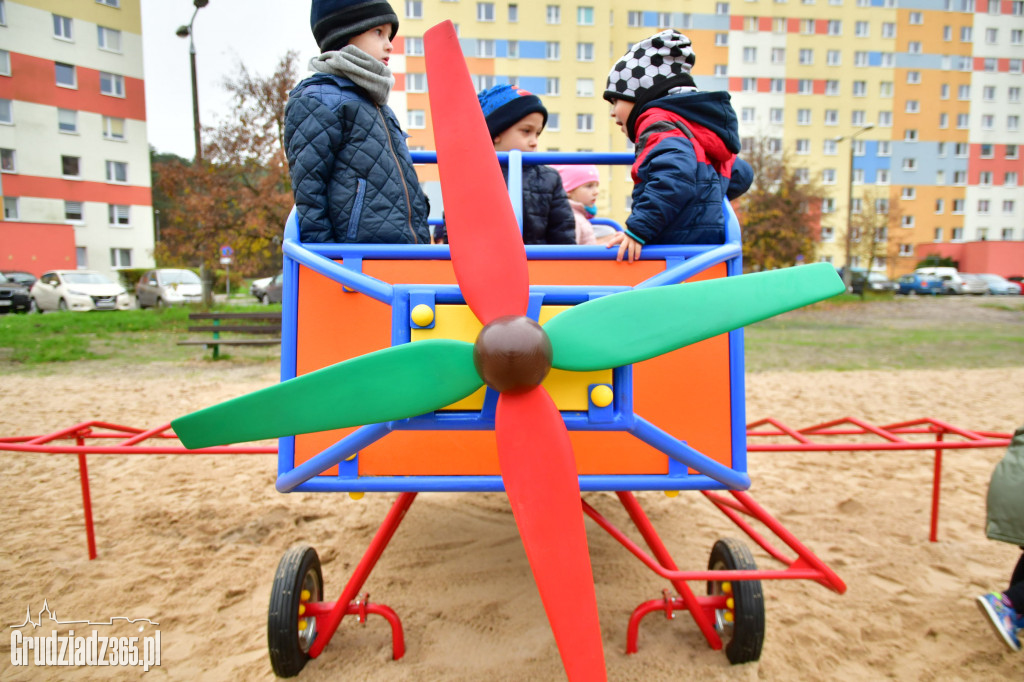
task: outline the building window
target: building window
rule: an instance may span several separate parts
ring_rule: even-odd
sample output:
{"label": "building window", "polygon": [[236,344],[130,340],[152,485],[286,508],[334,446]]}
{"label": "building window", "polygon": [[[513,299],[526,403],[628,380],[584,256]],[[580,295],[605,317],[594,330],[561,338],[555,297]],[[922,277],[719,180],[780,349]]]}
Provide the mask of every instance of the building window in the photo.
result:
{"label": "building window", "polygon": [[903,257],[912,257],[914,253],[914,244],[899,244],[898,256]]}
{"label": "building window", "polygon": [[101,26],[97,26],[98,38],[98,48],[119,53],[122,52],[121,31]]}
{"label": "building window", "polygon": [[907,100],[906,102],[905,109],[906,113],[918,113],[920,109],[919,100]]}
{"label": "building window", "polygon": [[798,61],[800,65],[813,65],[813,50],[809,48],[800,48],[798,55]]}
{"label": "building window", "polygon": [[424,56],[423,41],[422,37],[407,37],[404,39],[405,47],[405,52],[407,56]]}
{"label": "building window", "polygon": [[810,169],[804,167],[794,169],[794,178],[795,182],[802,184],[806,184],[810,179]]}
{"label": "building window", "polygon": [[551,60],[560,60],[560,42],[554,41],[548,41],[546,44],[546,59]]}
{"label": "building window", "polygon": [[952,241],[957,242],[963,241],[963,227],[952,228]]}
{"label": "building window", "polygon": [[426,74],[422,73],[406,73],[406,91],[412,93],[421,93],[427,91],[427,85]]}
{"label": "building window", "polygon": [[72,222],[79,222],[83,221],[83,203],[79,201],[65,201],[65,220]]}
{"label": "building window", "polygon": [[101,94],[117,97],[125,97],[124,77],[120,75],[103,72],[101,70],[100,75],[100,90]]}
{"label": "building window", "polygon": [[757,78],[749,77],[741,79],[741,91],[746,92],[757,92]]}
{"label": "building window", "polygon": [[756,63],[757,59],[757,47],[743,47],[742,59],[744,63]]}
{"label": "building window", "polygon": [[670,28],[672,25],[672,19],[671,21],[672,14],[667,12],[658,12],[657,15],[657,27],[662,29],[666,28]]}
{"label": "building window", "polygon": [[484,58],[493,58],[495,54],[494,40],[490,39],[477,39],[477,57]]}
{"label": "building window", "polygon": [[852,85],[852,93],[854,97],[865,97],[867,93],[867,85],[866,81],[854,81]]}
{"label": "building window", "polygon": [[778,65],[785,65],[785,48],[777,47],[771,48],[771,63]]}
{"label": "building window", "polygon": [[798,154],[805,155],[810,153],[810,140],[805,138],[797,139],[795,145],[795,152]]}
{"label": "building window", "polygon": [[18,197],[4,197],[3,202],[4,220],[19,220],[19,206]]}
{"label": "building window", "polygon": [[909,41],[907,48],[908,53],[913,54],[922,54],[922,43],[919,41]]}
{"label": "building window", "polygon": [[0,171],[11,173],[16,172],[16,157],[15,150],[9,149],[0,149]]}
{"label": "building window", "polygon": [[577,25],[590,26],[594,25],[594,8],[587,6],[577,7]]}
{"label": "building window", "polygon": [[577,114],[577,124],[576,126],[577,132],[593,132],[593,114],[586,113],[588,114]]}
{"label": "building window", "polygon": [[116,8],[120,8],[120,0],[96,0],[97,4],[102,4],[111,7]]}
{"label": "building window", "polygon": [[716,2],[715,9],[715,15],[729,15],[729,2]]}
{"label": "building window", "polygon": [[421,0],[406,0],[405,5],[405,10],[406,18],[413,19],[422,19],[422,4]]}
{"label": "building window", "polygon": [[546,80],[546,88],[545,95],[550,96],[556,96],[560,95],[560,79],[557,77],[548,77]]}
{"label": "building window", "polygon": [[785,94],[785,80],[780,78],[774,78],[770,80],[770,92],[780,94]]}
{"label": "building window", "polygon": [[714,77],[727,77],[727,65],[723,64],[715,64],[714,67]]}
{"label": "building window", "polygon": [[856,21],[855,24],[855,37],[868,37],[870,32],[869,31],[870,24],[866,21]]}
{"label": "building window", "polygon": [[508,23],[518,23],[518,5],[511,2],[508,6]]}
{"label": "building window", "polygon": [[77,134],[78,130],[77,125],[77,111],[57,108],[58,128],[59,132]]}
{"label": "building window", "polygon": [[986,199],[980,199],[977,204],[977,212],[982,215],[988,215],[990,212],[990,201]]}
{"label": "building window", "polygon": [[106,178],[108,182],[127,183],[127,163],[107,160],[106,163]]}
{"label": "building window", "polygon": [[11,76],[11,69],[10,54],[8,50],[0,50],[0,75],[7,76]]}
{"label": "building window", "polygon": [[825,87],[824,91],[825,95],[830,96],[840,96],[840,81],[838,80],[831,79],[825,81]]}
{"label": "building window", "polygon": [[831,36],[838,36],[842,34],[842,24],[841,20],[829,20],[827,23],[827,34]]}
{"label": "building window", "polygon": [[549,114],[546,129],[550,131],[560,131],[560,114],[552,112]]}
{"label": "building window", "polygon": [[865,67],[869,66],[869,53],[865,51],[855,51],[854,56],[854,67]]}
{"label": "building window", "polygon": [[892,39],[896,37],[896,24],[893,22],[883,22],[881,26],[881,37],[884,39]]}
{"label": "building window", "polygon": [[1013,239],[1013,228],[1003,228],[1001,232],[1001,239],[1005,241],[1009,241]]}
{"label": "building window", "polygon": [[960,85],[958,88],[958,100],[963,101],[970,101],[970,85]]}
{"label": "building window", "polygon": [[799,79],[797,85],[797,94],[806,95],[813,94],[813,81],[810,79]]}
{"label": "building window", "polygon": [[836,173],[835,169],[827,168],[822,170],[822,180],[823,184],[830,185],[835,184],[836,180]]}
{"label": "building window", "polygon": [[754,123],[756,116],[756,109],[753,107],[742,107],[740,110],[740,121],[743,123]]}
{"label": "building window", "polygon": [[1020,29],[1012,29],[1010,32],[1010,45],[1019,45],[1024,44],[1024,30]]}
{"label": "building window", "polygon": [[[627,23],[628,27],[643,27],[643,12],[639,11],[628,11],[627,16]],[[729,8],[727,4],[725,8]]]}
{"label": "building window", "polygon": [[743,22],[743,31],[750,33],[754,33],[758,32],[759,28],[759,17],[755,16],[745,16]]}
{"label": "building window", "polygon": [[824,113],[824,124],[828,126],[835,126],[839,124],[839,114],[838,110],[832,109],[827,109]]}
{"label": "building window", "polygon": [[728,46],[728,33],[716,33],[715,35],[714,42],[715,46]]}
{"label": "building window", "polygon": [[948,100],[950,96],[950,86],[947,82],[940,85],[940,98],[944,100]]}
{"label": "building window", "polygon": [[863,110],[855,110],[851,112],[851,124],[855,127],[861,127],[866,125],[866,112]]}
{"label": "building window", "polygon": [[838,142],[833,138],[826,138],[823,142],[823,154],[827,156],[835,156],[838,152]]}
{"label": "building window", "polygon": [[131,268],[132,266],[131,249],[121,248],[110,248],[110,259],[111,267],[118,268]]}
{"label": "building window", "polygon": [[13,124],[13,108],[12,101],[8,99],[0,99],[0,124]]}
{"label": "building window", "polygon": [[967,172],[963,170],[958,170],[954,171],[953,178],[953,183],[956,185],[967,185]]}
{"label": "building window", "polygon": [[592,62],[594,59],[594,47],[592,42],[581,42],[577,44],[577,61],[588,62]]}
{"label": "building window", "polygon": [[1007,131],[1015,132],[1019,130],[1020,115],[1008,115],[1007,118]]}
{"label": "building window", "polygon": [[55,62],[55,80],[57,85],[61,87],[73,88],[77,88],[76,70],[74,65],[67,64],[59,62]]}
{"label": "building window", "polygon": [[784,109],[780,107],[774,107],[770,109],[770,114],[769,119],[770,123],[780,125],[784,123],[783,116]]}
{"label": "building window", "polygon": [[493,22],[495,19],[495,10],[494,3],[488,2],[478,2],[476,6],[477,10],[477,21],[484,22]]}
{"label": "building window", "polygon": [[985,33],[985,42],[988,44],[994,44],[997,42],[998,30],[995,28],[986,28]]}
{"label": "building window", "polygon": [[4,0],[0,0],[0,26],[6,26],[6,12],[5,7]]}
{"label": "building window", "polygon": [[940,214],[944,213],[944,199],[940,198],[935,201],[935,213]]}
{"label": "building window", "polygon": [[1006,159],[1015,160],[1019,158],[1019,146],[1015,144],[1007,144],[1005,147],[1004,155]]}
{"label": "building window", "polygon": [[576,95],[580,97],[594,97],[594,81],[590,78],[578,78],[576,81]]}
{"label": "building window", "polygon": [[822,214],[830,214],[836,212],[836,199],[829,197],[822,199],[821,210]]}
{"label": "building window", "polygon": [[71,18],[55,14],[52,15],[53,25],[53,36],[59,39],[69,41],[73,41],[73,22]]}
{"label": "building window", "polygon": [[965,113],[957,114],[957,129],[967,129],[969,126],[969,115]]}
{"label": "building window", "polygon": [[915,220],[914,216],[910,215],[905,215],[901,217],[901,226],[904,228],[913,228],[915,225]]}
{"label": "building window", "polygon": [[1018,182],[1018,175],[1016,171],[1009,171],[1004,173],[1004,186],[1008,186],[1010,187],[1017,186]]}
{"label": "building window", "polygon": [[923,25],[923,16],[922,12],[913,11],[908,14],[908,23],[912,25]]}
{"label": "building window", "polygon": [[921,81],[921,75],[919,71],[913,70],[907,72],[907,78],[906,82],[909,84],[919,84]]}
{"label": "building window", "polygon": [[62,176],[67,177],[80,177],[80,157],[72,156],[62,155],[61,160]]}
{"label": "building window", "polygon": [[407,127],[410,129],[424,129],[426,126],[426,112],[422,110],[409,109],[407,113]]}
{"label": "building window", "polygon": [[515,59],[519,58],[519,40],[508,40],[507,45],[507,57],[511,59]]}
{"label": "building window", "polygon": [[979,185],[986,186],[991,186],[993,179],[993,173],[990,171],[981,171],[979,174]]}
{"label": "building window", "polygon": [[126,226],[130,225],[130,207],[126,205],[118,205],[110,204],[108,207],[108,223],[112,226]]}
{"label": "building window", "polygon": [[901,191],[901,199],[906,200],[912,200],[916,198],[916,187],[903,187]]}
{"label": "building window", "polygon": [[470,77],[475,91],[480,92],[491,88],[496,84],[494,75],[485,75],[475,74]]}
{"label": "building window", "polygon": [[547,5],[546,10],[546,20],[547,24],[560,24],[560,6],[556,5]]}

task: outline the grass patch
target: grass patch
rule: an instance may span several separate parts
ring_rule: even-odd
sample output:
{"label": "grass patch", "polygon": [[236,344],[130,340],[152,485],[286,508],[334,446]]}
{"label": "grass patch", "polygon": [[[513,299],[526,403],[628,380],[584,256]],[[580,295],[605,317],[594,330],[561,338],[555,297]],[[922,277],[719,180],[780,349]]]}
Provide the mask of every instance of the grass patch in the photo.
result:
{"label": "grass patch", "polygon": [[[196,347],[179,347],[175,343],[187,335],[188,314],[196,308],[174,307],[175,308],[82,313],[68,312],[17,315],[9,314],[0,316],[0,365],[33,365],[90,360],[116,359],[127,364],[194,358]],[[216,306],[214,310],[228,310],[232,312],[267,311],[267,306]]]}
{"label": "grass patch", "polygon": [[802,371],[825,370],[980,368],[1019,366],[1024,362],[1024,325],[1005,323],[963,326],[942,326],[937,322],[933,325],[915,327],[842,324],[811,319],[792,320],[769,320],[752,325],[745,330],[746,367],[748,371]]}

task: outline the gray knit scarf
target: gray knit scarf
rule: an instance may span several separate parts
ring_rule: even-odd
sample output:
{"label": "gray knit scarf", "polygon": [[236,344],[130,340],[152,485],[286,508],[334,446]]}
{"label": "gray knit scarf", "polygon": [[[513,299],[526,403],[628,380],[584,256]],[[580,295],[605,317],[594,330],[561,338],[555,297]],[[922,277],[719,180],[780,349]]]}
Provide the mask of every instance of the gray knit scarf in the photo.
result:
{"label": "gray knit scarf", "polygon": [[309,65],[312,70],[340,76],[350,80],[364,89],[372,101],[381,106],[386,104],[395,79],[387,66],[354,45],[347,45],[340,50],[327,52],[311,60]]}

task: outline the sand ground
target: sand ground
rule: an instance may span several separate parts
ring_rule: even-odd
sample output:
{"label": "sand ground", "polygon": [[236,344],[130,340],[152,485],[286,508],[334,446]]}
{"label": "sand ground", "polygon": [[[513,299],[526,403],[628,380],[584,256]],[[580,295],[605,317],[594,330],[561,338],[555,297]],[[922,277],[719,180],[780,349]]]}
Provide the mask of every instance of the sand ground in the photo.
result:
{"label": "sand ground", "polygon": [[[1001,451],[971,450],[946,454],[939,543],[928,542],[932,453],[751,453],[752,495],[845,579],[849,590],[842,596],[808,581],[764,581],[767,624],[763,654],[759,662],[731,667],[722,653],[710,650],[688,615],[670,621],[653,614],[641,624],[638,654],[624,654],[628,614],[641,602],[659,597],[666,585],[591,522],[587,523],[610,680],[879,680],[987,680],[1024,678],[1024,654],[1013,654],[997,641],[972,602],[975,594],[1004,586],[1020,550],[984,539],[984,498],[989,475]],[[300,540],[319,549],[329,598],[335,599],[396,495],[376,493],[357,502],[342,494],[276,494],[274,456],[91,456],[89,460],[99,558],[87,561],[76,460],[73,456],[1,453],[0,618],[5,632],[47,601],[61,619],[148,618],[159,623],[163,659],[144,679],[270,680],[265,627],[270,587],[280,554]],[[364,627],[347,618],[322,656],[305,667],[300,680],[558,680],[562,669],[503,494],[424,494],[418,498],[366,586],[372,600],[394,607],[405,625],[407,654],[392,662],[388,626],[373,616]],[[881,423],[930,416],[970,429],[1010,432],[1024,421],[1024,367],[1002,369],[863,372],[764,373],[748,375],[748,418],[775,417],[797,427],[850,415]],[[117,370],[95,363],[5,373],[0,435],[38,434],[94,418],[145,428],[277,381],[276,366],[197,362]],[[682,568],[702,569],[715,539],[743,535],[698,494],[639,493],[639,498]],[[9,635],[0,635],[0,680],[56,679],[55,671],[12,668]],[[139,670],[76,668],[60,670],[60,679],[138,678]],[[617,524],[628,521],[611,493],[587,493],[584,498]],[[754,548],[760,567],[779,567],[762,550]],[[151,634],[120,626],[119,634]]]}

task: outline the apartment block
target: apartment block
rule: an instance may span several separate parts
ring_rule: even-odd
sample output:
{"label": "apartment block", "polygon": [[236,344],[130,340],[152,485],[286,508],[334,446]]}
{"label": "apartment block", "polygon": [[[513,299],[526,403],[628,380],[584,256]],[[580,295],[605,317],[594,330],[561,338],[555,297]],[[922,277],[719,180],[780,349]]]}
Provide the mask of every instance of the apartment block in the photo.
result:
{"label": "apartment block", "polygon": [[[477,91],[501,83],[512,83],[541,96],[550,114],[540,149],[566,151],[627,151],[632,147],[610,119],[608,105],[601,98],[609,68],[632,44],[663,28],[678,28],[692,39],[697,58],[693,73],[700,89],[731,91],[745,147],[763,138],[773,150],[786,154],[799,173],[822,183],[828,192],[819,223],[819,259],[843,265],[848,211],[889,210],[892,220],[885,234],[885,253],[872,265],[894,275],[908,271],[929,252],[956,257],[964,270],[1019,274],[1024,273],[1024,132],[1021,128],[1024,48],[1024,0],[694,0],[682,3],[665,0],[554,2],[481,2],[462,0],[404,0],[401,31],[405,65],[404,119],[412,148],[432,149],[433,141],[423,54],[423,31],[445,18],[454,21]],[[621,221],[628,215],[632,185],[627,168],[603,169],[599,214]],[[432,169],[421,174],[430,186],[437,178]],[[850,265],[867,266],[856,254]]]}
{"label": "apartment block", "polygon": [[154,238],[149,153],[146,128],[140,0],[0,0],[0,193],[3,203],[3,220],[0,224],[0,269],[25,270],[38,275],[49,269],[91,268],[112,275],[121,267],[151,267]]}

